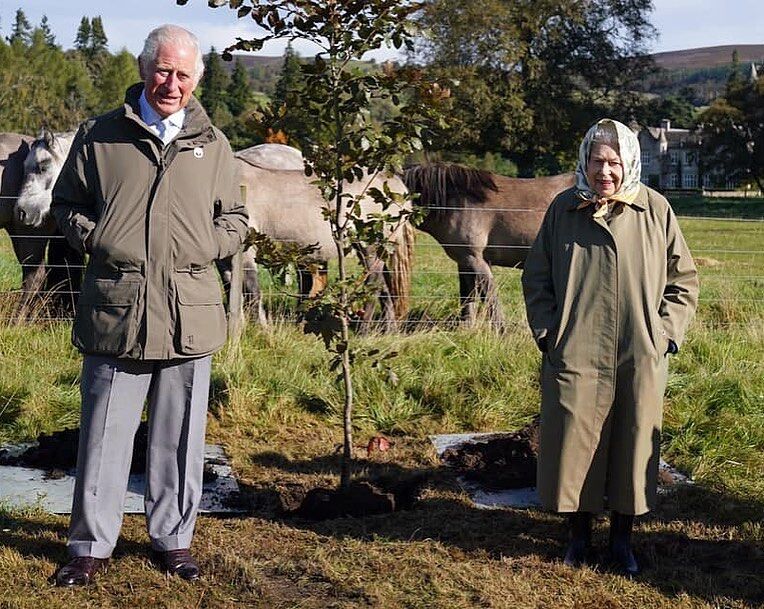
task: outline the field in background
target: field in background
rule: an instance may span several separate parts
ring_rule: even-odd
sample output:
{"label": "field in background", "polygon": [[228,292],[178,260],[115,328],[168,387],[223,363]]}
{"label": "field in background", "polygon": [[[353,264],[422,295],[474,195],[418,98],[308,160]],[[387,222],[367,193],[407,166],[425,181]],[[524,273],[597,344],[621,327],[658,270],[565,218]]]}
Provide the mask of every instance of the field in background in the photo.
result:
{"label": "field in background", "polygon": [[[195,587],[166,579],[149,566],[142,518],[128,518],[114,568],[93,591],[66,593],[54,590],[45,579],[64,558],[65,518],[0,509],[0,607],[69,607],[72,603],[96,607],[608,607],[749,607],[764,604],[764,525],[764,223],[682,218],[680,222],[700,268],[701,307],[680,355],[673,359],[666,403],[663,444],[665,457],[694,476],[698,485],[662,500],[658,511],[642,521],[637,536],[638,552],[649,570],[636,583],[593,570],[571,571],[555,561],[565,544],[559,519],[531,510],[476,511],[437,462],[427,437],[431,433],[517,429],[538,412],[538,356],[526,329],[517,270],[496,269],[509,330],[501,336],[487,330],[446,329],[458,316],[456,267],[430,237],[418,233],[411,319],[406,333],[363,339],[370,345],[398,352],[389,375],[362,367],[358,372],[357,440],[359,447],[379,432],[393,439],[393,450],[361,459],[362,473],[396,475],[412,471],[426,472],[431,480],[415,509],[386,516],[312,523],[279,517],[278,496],[306,486],[335,483],[339,465],[334,448],[341,442],[340,396],[321,344],[284,320],[265,330],[249,326],[241,343],[216,355],[208,441],[224,443],[253,507],[251,518],[201,518],[194,546],[208,570],[206,581]],[[39,433],[77,425],[79,357],[70,346],[66,322],[22,327],[0,322],[0,442],[31,440]],[[0,291],[18,284],[18,277],[5,239],[0,246]],[[718,202],[676,200],[677,212],[706,217],[716,215]],[[760,200],[741,213],[737,217],[762,217]],[[597,543],[604,544],[605,523],[598,524]]]}

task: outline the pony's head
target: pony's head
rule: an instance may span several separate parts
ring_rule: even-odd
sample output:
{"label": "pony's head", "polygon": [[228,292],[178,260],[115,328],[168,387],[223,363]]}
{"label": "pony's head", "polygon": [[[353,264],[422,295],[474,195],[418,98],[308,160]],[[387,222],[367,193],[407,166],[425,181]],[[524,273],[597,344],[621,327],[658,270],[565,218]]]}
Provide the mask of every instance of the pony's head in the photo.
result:
{"label": "pony's head", "polygon": [[22,225],[30,227],[39,227],[48,219],[50,211],[52,192],[53,187],[63,165],[73,141],[74,133],[55,134],[44,128],[38,139],[34,140],[24,162],[24,177],[15,210],[17,221]]}

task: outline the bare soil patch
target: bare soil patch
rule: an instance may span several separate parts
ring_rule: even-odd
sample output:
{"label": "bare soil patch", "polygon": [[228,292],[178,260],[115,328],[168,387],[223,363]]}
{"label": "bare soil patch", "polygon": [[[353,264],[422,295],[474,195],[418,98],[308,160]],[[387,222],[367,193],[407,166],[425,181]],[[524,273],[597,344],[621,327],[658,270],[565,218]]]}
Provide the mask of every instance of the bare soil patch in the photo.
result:
{"label": "bare soil patch", "polygon": [[474,482],[488,490],[514,489],[532,487],[536,485],[536,472],[539,436],[538,419],[514,433],[499,434],[464,443],[458,446],[446,449],[441,457],[447,465],[458,469],[467,481]]}
{"label": "bare soil patch", "polygon": [[[39,434],[36,443],[17,456],[12,455],[8,450],[0,449],[0,465],[10,465],[40,469],[46,471],[49,477],[60,477],[66,472],[76,467],[79,438],[80,431],[78,427],[55,432],[50,434]],[[143,474],[146,469],[146,457],[148,445],[148,426],[146,422],[141,422],[134,438],[130,474]],[[217,478],[217,474],[205,463],[204,476],[204,483],[209,482]]]}

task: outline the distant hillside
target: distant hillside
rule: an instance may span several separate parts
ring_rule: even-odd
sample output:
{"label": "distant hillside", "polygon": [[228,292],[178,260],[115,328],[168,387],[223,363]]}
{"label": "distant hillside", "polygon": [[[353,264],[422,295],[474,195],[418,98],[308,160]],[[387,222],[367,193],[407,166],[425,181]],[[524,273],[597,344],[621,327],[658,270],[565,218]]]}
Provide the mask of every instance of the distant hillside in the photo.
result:
{"label": "distant hillside", "polygon": [[233,71],[237,60],[241,61],[249,73],[251,86],[254,91],[263,93],[268,96],[272,95],[282,67],[283,61],[283,56],[277,56],[241,55],[235,53],[233,60],[229,62],[223,61],[223,65],[229,72]]}
{"label": "distant hillside", "polygon": [[[644,81],[641,90],[661,96],[676,95],[684,89],[691,89],[697,105],[705,105],[722,93],[732,68],[732,52],[738,50],[740,74],[747,78],[751,62],[764,63],[764,44],[761,45],[729,45],[682,50],[654,54],[653,58],[659,70]],[[283,63],[283,56],[237,55],[232,62],[222,62],[229,72],[233,70],[236,60],[240,60],[248,70],[253,90],[269,96],[273,94]]]}
{"label": "distant hillside", "polygon": [[[233,71],[237,60],[241,61],[249,73],[251,86],[254,91],[262,93],[268,96],[272,95],[281,72],[283,61],[283,56],[269,56],[234,54],[233,60],[229,62],[223,61],[222,63],[229,73]],[[360,65],[364,70],[368,69],[376,63],[372,61],[370,62],[352,62],[356,65]]]}
{"label": "distant hillside", "polygon": [[686,70],[711,68],[731,65],[733,51],[737,50],[740,63],[762,62],[764,58],[764,44],[760,45],[731,45],[699,48],[659,53],[653,55],[654,60],[659,67],[669,70],[681,69]]}
{"label": "distant hillside", "polygon": [[644,81],[642,87],[644,91],[661,96],[676,95],[683,91],[692,93],[693,100],[696,105],[706,105],[724,92],[725,86],[733,68],[732,55],[736,49],[738,53],[738,68],[740,76],[747,79],[750,69],[750,64],[764,62],[764,45],[728,45],[659,53],[652,56],[659,70]]}

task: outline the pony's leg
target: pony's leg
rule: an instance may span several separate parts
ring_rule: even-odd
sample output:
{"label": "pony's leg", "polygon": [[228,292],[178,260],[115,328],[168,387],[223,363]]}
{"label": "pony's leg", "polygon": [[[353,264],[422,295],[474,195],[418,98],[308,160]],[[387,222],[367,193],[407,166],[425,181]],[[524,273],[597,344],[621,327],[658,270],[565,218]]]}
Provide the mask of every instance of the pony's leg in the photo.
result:
{"label": "pony's leg", "polygon": [[321,294],[326,288],[328,284],[328,263],[322,263],[322,265],[310,275],[311,283],[310,288],[308,291],[308,297],[313,298]]}
{"label": "pony's leg", "polygon": [[242,270],[243,294],[245,306],[254,314],[258,323],[263,326],[267,324],[267,316],[263,305],[259,282],[258,269],[255,260],[255,254],[254,249],[250,247],[242,253]]}
{"label": "pony's leg", "polygon": [[298,286],[300,297],[303,299],[315,298],[323,292],[328,284],[328,262],[321,262],[319,267],[312,271],[303,267],[298,267],[297,272]]}
{"label": "pony's leg", "polygon": [[[391,332],[395,330],[396,323],[395,306],[391,291],[385,277],[385,264],[380,258],[373,257],[369,265],[366,283],[377,291],[379,301],[382,312],[382,330],[385,332]],[[372,299],[365,305],[362,323],[359,330],[363,333],[367,333],[371,330],[376,303]]]}
{"label": "pony's leg", "polygon": [[460,293],[461,315],[462,322],[470,326],[475,324],[477,317],[476,271],[474,264],[471,263],[473,258],[458,263],[459,283]]}
{"label": "pony's leg", "polygon": [[471,253],[459,266],[460,280],[460,294],[462,301],[462,320],[472,326],[477,320],[477,308],[479,302],[485,304],[488,318],[495,329],[501,329],[503,322],[503,317],[499,302],[497,290],[490,266],[483,258]]}
{"label": "pony's leg", "polygon": [[482,298],[487,307],[488,317],[492,325],[492,329],[500,332],[504,330],[504,318],[500,303],[497,283],[487,262],[489,273],[481,277],[481,286],[483,290]]}
{"label": "pony's leg", "polygon": [[313,274],[308,270],[299,266],[297,269],[297,277],[299,294],[301,300],[307,299],[313,295]]}
{"label": "pony's leg", "polygon": [[[325,290],[328,283],[328,261],[322,261],[317,269],[312,271],[306,268],[297,266],[297,277],[300,301],[301,305],[305,301],[317,297]],[[298,318],[302,318],[302,309],[298,314]]]}
{"label": "pony's leg", "polygon": [[22,319],[33,313],[33,304],[40,295],[45,285],[46,271],[44,262],[45,252],[48,240],[44,238],[27,238],[22,234],[10,231],[13,249],[18,261],[22,268],[21,297],[18,302],[15,313],[15,317]]}
{"label": "pony's leg", "polygon": [[490,264],[481,258],[476,266],[477,270],[475,277],[475,290],[481,301],[485,305],[488,320],[491,324],[493,329],[499,331],[503,330],[503,314],[500,305],[497,286],[490,267]]}

